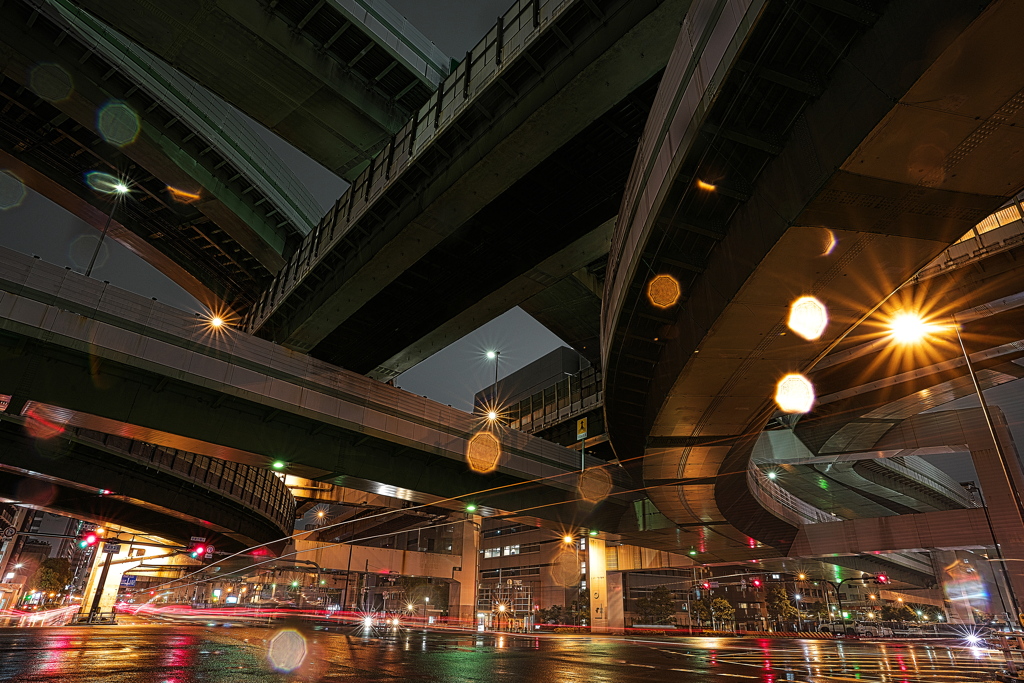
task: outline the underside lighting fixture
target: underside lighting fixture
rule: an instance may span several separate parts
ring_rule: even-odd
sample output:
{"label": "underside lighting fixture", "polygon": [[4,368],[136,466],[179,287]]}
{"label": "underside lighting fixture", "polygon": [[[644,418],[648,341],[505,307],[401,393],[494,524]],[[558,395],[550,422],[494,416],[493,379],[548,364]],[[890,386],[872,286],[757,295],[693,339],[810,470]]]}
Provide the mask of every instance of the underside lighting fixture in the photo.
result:
{"label": "underside lighting fixture", "polygon": [[563,538],[563,542],[567,544],[571,544],[575,541],[574,540],[573,536],[569,535],[565,535]]}
{"label": "underside lighting fixture", "polygon": [[477,511],[477,506],[474,504],[470,503],[465,506],[465,511],[469,513],[473,513]]}
{"label": "underside lighting fixture", "polygon": [[487,413],[487,417],[489,421],[493,421],[497,420],[498,416],[497,412],[493,410],[492,410]]}
{"label": "underside lighting fixture", "polygon": [[828,323],[828,314],[825,305],[819,300],[812,296],[806,296],[796,299],[791,305],[787,325],[793,332],[807,340],[817,340],[823,333]]}
{"label": "underside lighting fixture", "polygon": [[591,529],[590,531],[589,529],[589,536],[593,537],[597,536],[599,532],[595,529]]}
{"label": "underside lighting fixture", "polygon": [[225,324],[223,318],[219,316],[215,316],[209,319],[209,325],[214,328],[221,328]]}
{"label": "underside lighting fixture", "polygon": [[717,189],[717,185],[698,179],[697,178],[696,183],[697,188],[706,191],[714,191]]}
{"label": "underside lighting fixture", "polygon": [[274,461],[272,464],[272,468],[278,470],[283,469],[286,465],[286,463],[282,461],[278,460],[279,461]]}
{"label": "underside lighting fixture", "polygon": [[780,410],[787,413],[806,413],[810,411],[815,399],[814,387],[807,378],[799,374],[790,374],[785,376],[778,382],[775,395],[775,401]]}

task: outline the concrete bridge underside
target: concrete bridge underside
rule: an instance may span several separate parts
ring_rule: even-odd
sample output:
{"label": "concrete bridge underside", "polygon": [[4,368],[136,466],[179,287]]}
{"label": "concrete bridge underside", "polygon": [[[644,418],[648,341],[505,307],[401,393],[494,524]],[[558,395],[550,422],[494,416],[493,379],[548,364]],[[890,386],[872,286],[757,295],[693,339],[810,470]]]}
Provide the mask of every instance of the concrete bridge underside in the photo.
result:
{"label": "concrete bridge underside", "polygon": [[[439,80],[449,71],[444,56],[410,25],[390,26],[365,8],[371,3],[348,3],[365,5],[357,17],[340,3],[293,0],[267,3],[256,0],[178,1],[170,8],[158,2],[131,0],[76,0],[76,4],[140,43],[341,177],[352,181],[408,117],[429,98]],[[407,41],[403,33],[416,34],[418,41]],[[368,19],[381,34],[367,27]]]}
{"label": "concrete bridge underside", "polygon": [[[29,401],[52,407],[65,423],[261,467],[281,459],[289,464],[286,472],[348,486],[392,486],[447,498],[473,495],[477,504],[573,524],[613,528],[627,508],[611,499],[599,506],[575,504],[579,453],[515,431],[498,430],[501,447],[493,473],[475,473],[466,462],[470,440],[488,427],[478,418],[229,329],[213,332],[203,320],[34,259],[4,251],[3,281],[9,306],[1,309],[0,391],[13,396],[8,412],[21,415]],[[605,464],[588,456],[588,467]]]}
{"label": "concrete bridge underside", "polygon": [[[837,18],[828,10],[777,3],[742,3],[706,30],[718,52],[700,51],[688,33],[681,35],[645,136],[652,139],[637,160],[616,229],[604,299],[603,336],[608,424],[621,458],[643,458],[643,480],[687,482],[652,489],[649,496],[673,523],[733,542],[760,542],[787,555],[801,528],[766,509],[749,488],[748,467],[754,441],[776,409],[771,399],[779,377],[806,369],[883,299],[1024,185],[1024,167],[998,150],[1022,146],[1015,124],[1020,74],[985,68],[986,84],[979,87],[967,65],[1015,62],[1016,43],[1004,34],[1020,7],[997,1],[984,7],[891,2],[877,11]],[[749,127],[765,98],[737,102],[732,96],[754,63],[780,71],[770,34],[779,21],[786,25],[861,23],[861,29],[847,32],[848,47],[839,53],[827,48],[833,69],[809,102],[790,110],[784,126],[766,119],[756,132]],[[819,341],[807,342],[787,332],[785,321],[791,301],[812,292],[829,307],[830,324]],[[645,294],[651,276],[671,273],[682,286],[678,303],[662,310],[652,305]],[[962,92],[964,109],[955,113],[919,105],[937,92]],[[694,64],[715,78],[689,78],[686,66]],[[939,150],[927,164],[914,155],[922,148]],[[692,531],[679,537],[688,546],[702,540]],[[714,192],[697,188],[697,178],[718,185]],[[746,155],[749,167],[728,160],[730,155]]]}
{"label": "concrete bridge underside", "polygon": [[104,525],[115,524],[146,534],[154,534],[187,547],[191,535],[209,537],[209,542],[224,550],[236,550],[273,541],[272,552],[279,552],[285,544],[281,539],[291,533],[291,519],[275,522],[238,501],[213,489],[157,467],[153,464],[85,440],[70,438],[70,433],[57,433],[30,420],[5,418],[0,423],[0,438],[4,444],[0,462],[0,497],[16,504],[50,511]]}

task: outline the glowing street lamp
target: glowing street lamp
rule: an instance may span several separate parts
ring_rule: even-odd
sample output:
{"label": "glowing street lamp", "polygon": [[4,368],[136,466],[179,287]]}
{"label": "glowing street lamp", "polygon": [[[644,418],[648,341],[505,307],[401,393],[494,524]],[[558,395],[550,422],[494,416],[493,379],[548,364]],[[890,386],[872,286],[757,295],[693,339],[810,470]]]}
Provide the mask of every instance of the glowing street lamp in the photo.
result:
{"label": "glowing street lamp", "polygon": [[100,237],[85,273],[85,277],[90,277],[101,247],[107,233],[119,201],[130,191],[128,186],[122,181],[117,181],[113,186],[111,194],[115,195],[114,203],[109,213]]}
{"label": "glowing street lamp", "polygon": [[[934,333],[952,328],[955,333],[969,375],[980,405],[993,446],[1000,464],[1001,472],[1009,490],[1012,494],[1020,515],[1024,518],[1024,501],[1021,500],[1020,493],[1012,477],[1008,459],[996,434],[990,411],[960,332],[960,327],[954,315],[948,326],[927,320],[917,312],[904,311],[890,318],[888,325],[890,335],[895,342],[906,345],[922,344]],[[1004,575],[1013,606],[1018,604],[1013,587],[1003,563]],[[995,550],[998,556],[1002,557],[1000,543],[995,543]]]}

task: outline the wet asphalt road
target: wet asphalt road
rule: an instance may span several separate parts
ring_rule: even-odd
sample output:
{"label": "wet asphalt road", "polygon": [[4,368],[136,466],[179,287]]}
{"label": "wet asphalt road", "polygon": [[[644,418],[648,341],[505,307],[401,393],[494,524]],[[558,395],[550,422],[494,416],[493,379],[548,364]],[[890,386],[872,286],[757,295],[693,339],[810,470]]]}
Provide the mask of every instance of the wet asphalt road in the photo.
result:
{"label": "wet asphalt road", "polygon": [[[635,637],[630,639],[555,635],[532,636],[405,631],[388,634],[367,634],[358,632],[290,631],[276,638],[284,629],[207,627],[201,625],[129,624],[116,626],[0,629],[0,681],[90,683],[249,683],[269,681],[371,681],[589,683],[630,681],[804,683],[884,682],[889,683],[956,683],[989,679],[1002,657],[986,650],[928,644],[737,639]],[[274,663],[290,672],[276,672]]]}

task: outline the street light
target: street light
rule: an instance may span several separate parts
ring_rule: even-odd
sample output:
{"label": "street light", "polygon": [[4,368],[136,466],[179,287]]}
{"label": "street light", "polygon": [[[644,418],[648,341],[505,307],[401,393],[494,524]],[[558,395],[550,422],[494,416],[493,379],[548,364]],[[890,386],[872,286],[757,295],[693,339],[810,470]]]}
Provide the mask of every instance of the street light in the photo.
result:
{"label": "street light", "polygon": [[101,247],[110,225],[118,203],[129,191],[129,187],[122,181],[117,181],[108,193],[114,195],[114,203],[109,213],[100,237],[85,273],[85,277],[90,277]]}
{"label": "street light", "polygon": [[[912,312],[901,312],[890,319],[889,324],[890,336],[899,343],[908,345],[921,343],[933,333],[947,329],[951,326],[955,332],[962,355],[980,405],[985,422],[1000,464],[1001,471],[1009,490],[1014,498],[1019,516],[1024,520],[1024,504],[1021,500],[1019,491],[1010,474],[1011,470],[1005,453],[995,431],[989,408],[960,333],[960,326],[954,314],[951,318],[951,325],[941,325],[935,322],[927,321],[919,314]],[[1003,563],[1004,576],[1012,603],[1019,613],[1019,604]],[[1002,555],[1000,545],[992,533],[996,552],[1001,559]],[[986,504],[984,511],[988,520],[989,511]],[[991,522],[989,518],[989,527],[992,532]]]}

